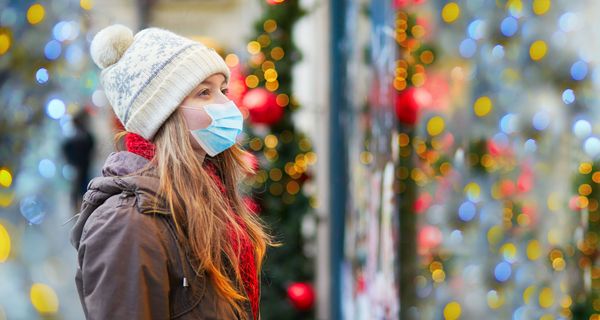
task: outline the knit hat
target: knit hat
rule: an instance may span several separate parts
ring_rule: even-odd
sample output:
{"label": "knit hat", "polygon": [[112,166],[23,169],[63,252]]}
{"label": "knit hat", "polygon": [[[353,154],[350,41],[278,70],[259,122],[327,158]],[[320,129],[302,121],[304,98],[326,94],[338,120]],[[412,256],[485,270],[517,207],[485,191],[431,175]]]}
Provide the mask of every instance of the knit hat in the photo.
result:
{"label": "knit hat", "polygon": [[183,37],[166,30],[158,28],[149,28],[140,31],[134,36],[131,30],[123,25],[116,24],[100,30],[92,41],[90,50],[93,61],[101,68],[100,81],[107,97],[115,113],[127,131],[135,133],[148,140],[152,139],[159,128],[192,90],[212,74],[222,73],[229,82],[230,72],[228,66],[215,50],[207,47],[198,42]]}

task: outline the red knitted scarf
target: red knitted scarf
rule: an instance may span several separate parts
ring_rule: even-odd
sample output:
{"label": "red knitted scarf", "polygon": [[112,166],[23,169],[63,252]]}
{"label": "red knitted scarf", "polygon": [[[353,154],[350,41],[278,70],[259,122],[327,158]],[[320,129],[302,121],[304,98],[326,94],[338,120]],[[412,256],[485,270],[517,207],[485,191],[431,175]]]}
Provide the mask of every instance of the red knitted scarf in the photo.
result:
{"label": "red knitted scarf", "polygon": [[[231,227],[228,233],[229,238],[232,242],[234,250],[240,251],[239,262],[239,266],[244,286],[249,298],[254,316],[254,319],[257,319],[258,308],[259,304],[259,289],[258,276],[256,268],[256,263],[252,243],[246,231],[237,238],[235,233]],[[155,151],[155,145],[136,134],[132,133],[128,133],[125,137],[125,145],[128,151],[144,157],[149,160],[153,158]],[[224,194],[226,190],[224,185],[212,166],[204,165],[222,193]],[[240,216],[232,212],[239,223],[244,227],[244,223]],[[246,204],[252,207],[252,201],[245,200]],[[257,208],[250,207],[252,212]]]}

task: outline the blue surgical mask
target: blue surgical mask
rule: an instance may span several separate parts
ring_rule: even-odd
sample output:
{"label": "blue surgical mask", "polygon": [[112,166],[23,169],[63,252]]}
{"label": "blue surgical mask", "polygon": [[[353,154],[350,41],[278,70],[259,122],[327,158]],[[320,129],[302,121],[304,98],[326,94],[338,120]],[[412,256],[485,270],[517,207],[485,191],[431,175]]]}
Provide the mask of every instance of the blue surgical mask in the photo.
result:
{"label": "blue surgical mask", "polygon": [[[233,146],[236,142],[236,138],[243,131],[243,116],[233,101],[229,101],[222,104],[211,104],[201,107],[208,115],[212,121],[208,127],[201,129],[190,130],[192,134],[200,145],[210,156],[214,156]],[[189,107],[182,107],[188,109],[193,109]]]}

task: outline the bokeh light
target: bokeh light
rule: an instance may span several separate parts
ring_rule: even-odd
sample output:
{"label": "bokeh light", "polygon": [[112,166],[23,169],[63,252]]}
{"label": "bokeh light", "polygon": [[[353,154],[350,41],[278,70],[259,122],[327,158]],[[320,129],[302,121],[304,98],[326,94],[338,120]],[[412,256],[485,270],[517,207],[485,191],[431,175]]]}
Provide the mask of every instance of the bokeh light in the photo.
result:
{"label": "bokeh light", "polygon": [[442,19],[447,23],[451,23],[455,21],[459,18],[460,14],[460,8],[457,3],[453,2],[449,2],[443,7],[442,12]]}
{"label": "bokeh light", "polygon": [[494,278],[500,282],[504,282],[508,280],[510,278],[512,271],[511,265],[507,262],[503,261],[496,265],[495,269],[494,270]]}
{"label": "bokeh light", "polygon": [[6,228],[2,223],[2,221],[0,221],[0,263],[2,263],[6,261],[10,255],[11,249],[11,239],[7,229]]}
{"label": "bokeh light", "polygon": [[27,14],[27,19],[29,23],[34,25],[39,23],[44,19],[45,15],[45,8],[40,4],[34,4],[28,9]]}
{"label": "bokeh light", "polygon": [[50,40],[46,45],[44,49],[44,53],[47,59],[52,60],[53,60],[57,59],[60,55],[62,51],[61,43],[55,40]]}
{"label": "bokeh light", "polygon": [[58,119],[62,117],[65,113],[66,111],[66,107],[63,101],[59,99],[53,99],[48,102],[48,103],[46,107],[46,112],[48,116],[54,119]]}
{"label": "bokeh light", "polygon": [[575,94],[573,90],[571,89],[566,89],[564,92],[563,90],[562,99],[565,104],[572,104],[575,100]]}
{"label": "bokeh light", "polygon": [[512,37],[513,36],[517,33],[518,29],[518,21],[515,17],[509,16],[502,20],[500,27],[501,33],[504,35],[508,37]]}
{"label": "bokeh light", "polygon": [[44,314],[53,314],[57,312],[59,308],[59,302],[58,297],[53,289],[49,286],[45,284],[39,283],[34,283],[30,290],[30,299],[33,306],[39,313]]}
{"label": "bokeh light", "polygon": [[531,46],[530,47],[530,51],[529,51],[531,59],[535,61],[538,61],[544,58],[546,54],[547,50],[547,46],[545,42],[541,40],[536,40],[538,41],[533,42]]}
{"label": "bokeh light", "polygon": [[45,84],[49,79],[49,75],[48,70],[44,68],[41,68],[37,70],[36,75],[36,81],[40,84]]}

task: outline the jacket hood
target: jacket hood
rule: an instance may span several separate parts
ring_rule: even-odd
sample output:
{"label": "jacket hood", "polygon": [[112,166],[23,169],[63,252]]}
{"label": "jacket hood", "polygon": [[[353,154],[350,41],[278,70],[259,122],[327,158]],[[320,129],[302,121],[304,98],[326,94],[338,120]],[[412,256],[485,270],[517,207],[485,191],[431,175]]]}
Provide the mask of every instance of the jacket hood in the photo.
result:
{"label": "jacket hood", "polygon": [[80,238],[87,220],[95,209],[99,207],[108,199],[113,196],[121,194],[128,196],[134,195],[136,199],[135,204],[139,213],[152,213],[169,214],[164,201],[159,201],[156,205],[156,196],[159,185],[159,179],[154,166],[147,166],[150,161],[143,157],[131,152],[126,151],[112,152],[106,160],[102,170],[102,175],[91,180],[88,185],[87,191],[84,195],[81,209],[77,215],[77,220],[71,231],[71,244],[77,249],[79,248]]}

